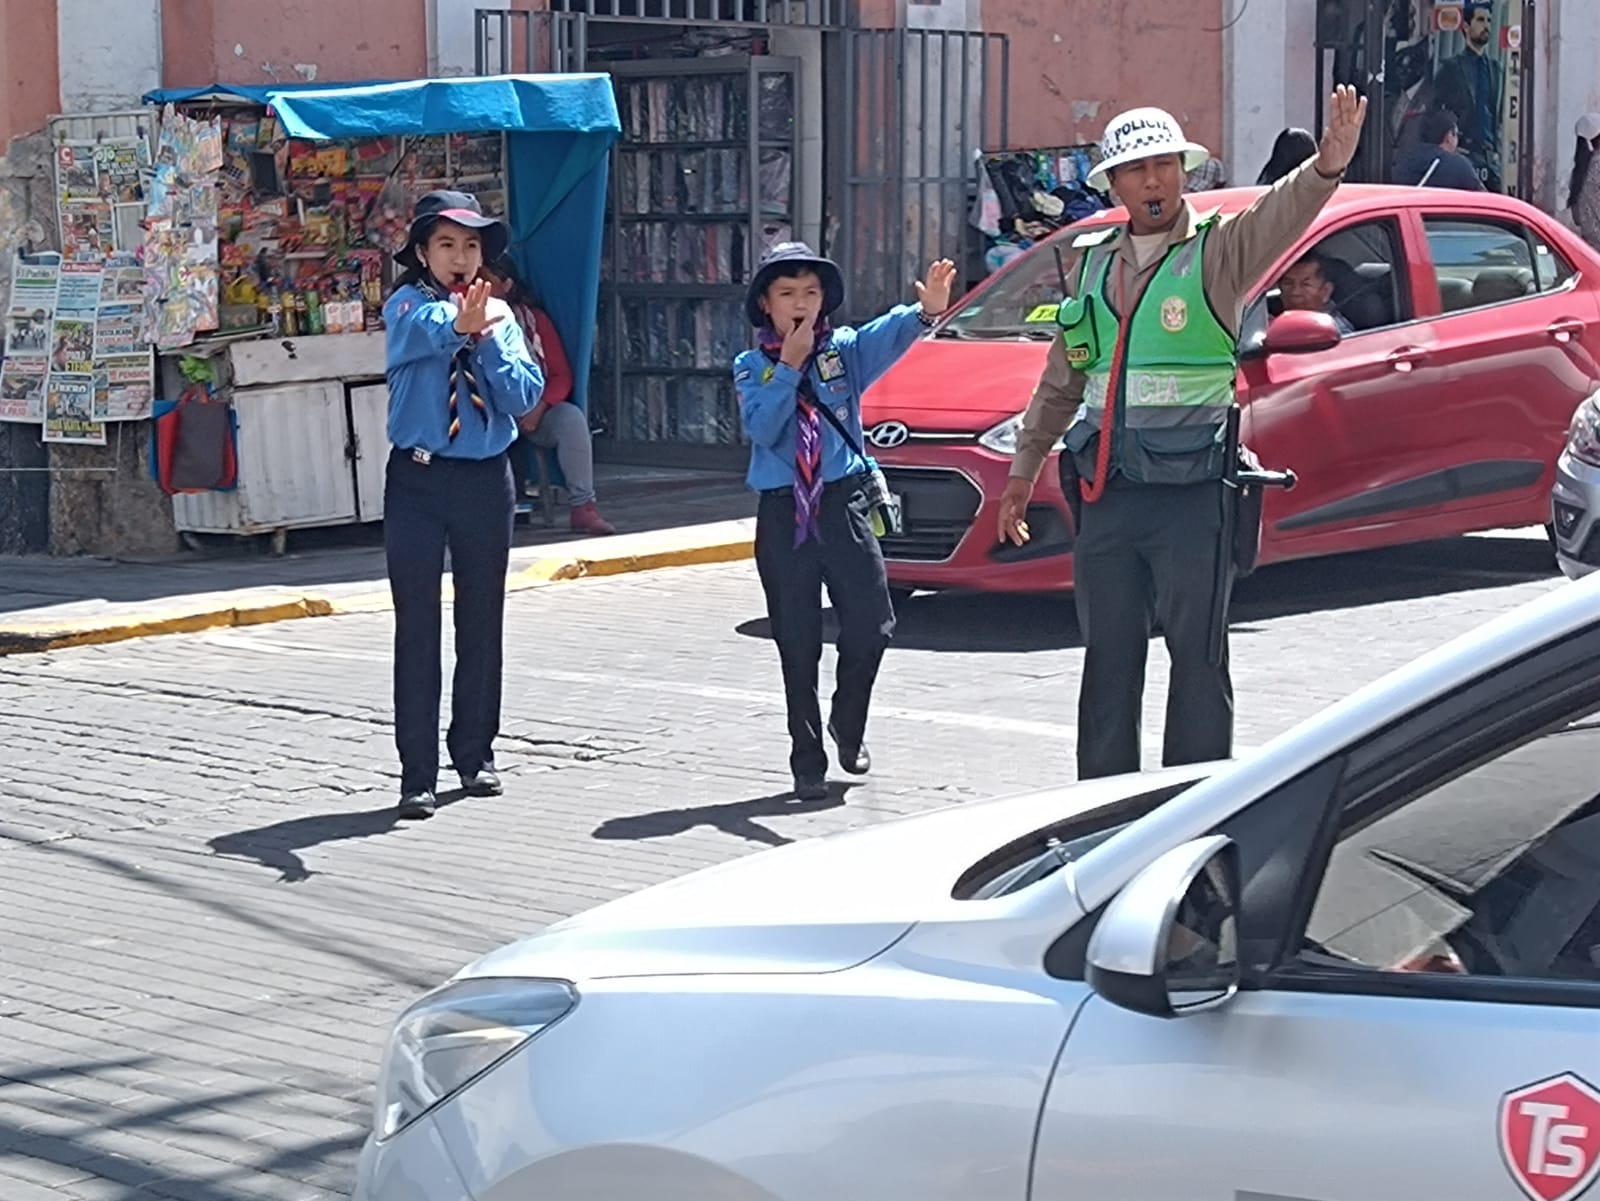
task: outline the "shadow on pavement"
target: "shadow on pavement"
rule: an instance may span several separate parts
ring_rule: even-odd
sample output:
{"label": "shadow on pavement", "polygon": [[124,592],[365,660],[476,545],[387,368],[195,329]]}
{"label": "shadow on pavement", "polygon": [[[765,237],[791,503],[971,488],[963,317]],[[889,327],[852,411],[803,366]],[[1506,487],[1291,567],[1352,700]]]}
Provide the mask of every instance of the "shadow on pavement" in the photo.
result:
{"label": "shadow on pavement", "polygon": [[736,837],[770,846],[781,846],[795,841],[757,822],[756,818],[818,813],[845,805],[847,792],[858,785],[852,783],[829,781],[827,798],[815,801],[799,801],[789,791],[744,801],[680,809],[670,809],[608,820],[593,832],[592,837],[599,840],[643,840],[678,835],[700,826],[710,826]]}
{"label": "shadow on pavement", "polygon": [[[57,1119],[74,1119],[82,1128],[69,1134],[0,1120],[0,1189],[13,1178],[5,1169],[17,1171],[23,1180],[46,1178],[68,1181],[60,1196],[139,1199],[183,1198],[187,1201],[240,1201],[260,1195],[262,1186],[283,1196],[298,1195],[326,1182],[331,1174],[350,1179],[365,1133],[322,1138],[286,1133],[269,1143],[239,1140],[227,1122],[229,1108],[258,1101],[293,1106],[296,1091],[288,1085],[263,1082],[257,1087],[218,1091],[214,1096],[180,1101],[149,1092],[141,1101],[114,1106],[76,1096],[64,1081],[94,1082],[105,1063],[83,1060],[36,1071],[10,1068],[0,1071],[0,1095],[16,1101],[28,1100]],[[182,1148],[185,1134],[235,1146],[238,1168],[223,1175],[203,1176],[177,1170],[177,1161],[143,1163],[128,1153],[129,1137],[147,1141],[154,1160],[164,1148]],[[253,1187],[233,1188],[230,1177],[248,1173]],[[53,1090],[29,1097],[31,1089],[42,1087]],[[29,1174],[30,1163],[53,1166],[54,1170],[34,1168]],[[217,1169],[228,1169],[228,1162],[215,1160]],[[45,1195],[43,1187],[26,1195]]]}
{"label": "shadow on pavement", "polygon": [[[1558,576],[1548,542],[1541,537],[1465,537],[1367,552],[1283,563],[1264,568],[1237,584],[1230,617],[1236,633],[1242,625],[1285,617],[1517,585]],[[894,646],[899,649],[968,653],[1015,653],[1076,648],[1082,645],[1071,593],[993,594],[954,591],[918,595],[899,606]],[[738,624],[740,635],[770,640],[770,626],[764,617]],[[826,615],[825,639],[834,641],[838,627],[831,612]]]}
{"label": "shadow on pavement", "polygon": [[[252,860],[279,873],[279,883],[299,883],[313,875],[297,852],[334,842],[366,838],[386,833],[396,828],[420,823],[399,821],[396,806],[376,810],[330,813],[290,819],[259,828],[222,835],[210,840],[208,844],[216,854],[231,858]],[[467,797],[462,789],[437,792],[436,797],[439,810]]]}

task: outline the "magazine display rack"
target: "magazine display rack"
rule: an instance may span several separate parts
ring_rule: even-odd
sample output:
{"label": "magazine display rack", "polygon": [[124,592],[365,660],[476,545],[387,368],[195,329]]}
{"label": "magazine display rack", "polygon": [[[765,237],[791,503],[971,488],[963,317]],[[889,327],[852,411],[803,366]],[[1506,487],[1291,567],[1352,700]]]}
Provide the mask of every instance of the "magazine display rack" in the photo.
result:
{"label": "magazine display rack", "polygon": [[797,62],[788,58],[731,55],[712,59],[619,63],[611,66],[623,133],[614,155],[594,384],[595,407],[614,459],[710,466],[740,458],[743,441],[730,371],[732,357],[751,345],[751,330],[742,309],[746,286],[766,247],[791,239],[797,204]]}

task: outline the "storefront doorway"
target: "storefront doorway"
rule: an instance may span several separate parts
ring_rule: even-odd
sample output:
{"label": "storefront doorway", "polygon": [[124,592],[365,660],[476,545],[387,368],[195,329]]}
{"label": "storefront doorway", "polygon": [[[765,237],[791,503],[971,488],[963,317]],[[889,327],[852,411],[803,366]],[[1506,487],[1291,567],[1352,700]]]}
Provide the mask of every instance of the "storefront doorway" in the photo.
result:
{"label": "storefront doorway", "polygon": [[1005,142],[1005,38],[979,32],[850,29],[845,0],[553,0],[552,11],[478,10],[478,73],[598,71],[612,74],[624,133],[614,154],[591,407],[597,457],[656,466],[742,467],[747,457],[730,370],[732,357],[751,343],[742,304],[746,283],[766,246],[797,237],[837,259],[851,283],[844,321],[867,319],[909,295],[911,282],[935,251],[961,259],[974,190],[973,153]]}
{"label": "storefront doorway", "polygon": [[1391,182],[1397,161],[1418,142],[1421,115],[1431,109],[1447,109],[1456,116],[1461,148],[1488,189],[1530,200],[1534,185],[1532,142],[1535,57],[1524,50],[1534,46],[1540,0],[1322,0],[1318,11],[1316,53],[1318,128],[1325,118],[1324,102],[1335,84],[1351,83],[1370,98],[1368,130],[1348,178],[1357,182]]}

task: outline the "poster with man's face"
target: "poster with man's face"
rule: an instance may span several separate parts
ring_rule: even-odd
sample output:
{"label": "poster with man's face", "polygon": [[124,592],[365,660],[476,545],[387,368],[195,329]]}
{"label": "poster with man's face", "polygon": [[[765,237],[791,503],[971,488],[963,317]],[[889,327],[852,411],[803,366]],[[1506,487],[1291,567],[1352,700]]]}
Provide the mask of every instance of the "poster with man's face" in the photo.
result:
{"label": "poster with man's face", "polygon": [[1429,47],[1431,107],[1447,109],[1455,115],[1459,130],[1459,147],[1490,191],[1508,191],[1516,185],[1519,148],[1520,110],[1522,0],[1435,0],[1430,9]]}

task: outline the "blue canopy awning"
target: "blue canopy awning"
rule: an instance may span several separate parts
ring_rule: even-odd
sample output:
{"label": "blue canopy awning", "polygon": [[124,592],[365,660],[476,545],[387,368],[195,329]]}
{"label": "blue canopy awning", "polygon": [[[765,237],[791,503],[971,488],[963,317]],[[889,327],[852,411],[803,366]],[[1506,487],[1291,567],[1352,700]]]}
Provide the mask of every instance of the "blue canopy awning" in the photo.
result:
{"label": "blue canopy awning", "polygon": [[[552,319],[573,365],[589,363],[594,348],[609,150],[622,131],[609,75],[572,74],[476,77],[351,84],[228,85],[153,91],[144,102],[163,105],[224,95],[272,107],[292,138],[323,140],[501,131],[507,134],[509,224],[513,256]],[[573,400],[587,406],[588,372],[576,370]]]}

